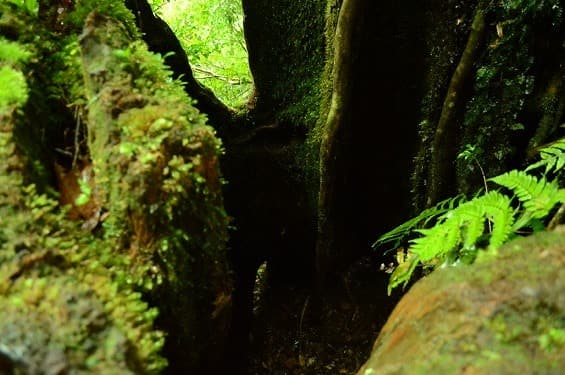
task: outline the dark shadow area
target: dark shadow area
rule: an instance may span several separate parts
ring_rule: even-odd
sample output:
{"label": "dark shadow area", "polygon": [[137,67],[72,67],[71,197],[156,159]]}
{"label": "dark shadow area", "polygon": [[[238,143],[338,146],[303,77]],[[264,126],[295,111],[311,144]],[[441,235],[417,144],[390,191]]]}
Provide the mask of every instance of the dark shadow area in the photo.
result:
{"label": "dark shadow area", "polygon": [[[343,172],[339,178],[339,215],[346,229],[347,259],[340,259],[335,273],[328,282],[325,307],[312,318],[309,283],[315,237],[315,208],[308,206],[306,187],[288,168],[293,164],[294,143],[303,141],[299,138],[259,137],[240,145],[229,145],[222,166],[228,184],[225,190],[226,209],[235,220],[230,242],[235,275],[234,314],[227,364],[240,373],[273,373],[284,370],[307,374],[338,373],[341,368],[321,366],[323,362],[347,357],[348,351],[356,351],[350,364],[344,365],[348,372],[355,371],[369,352],[372,342],[400,296],[386,297],[387,274],[378,271],[378,265],[386,259],[372,252],[370,245],[380,235],[410,217],[410,176],[417,143],[417,131],[424,78],[424,55],[423,5],[414,4],[409,8],[397,4],[375,2],[371,3],[361,38],[362,49],[355,69],[353,119],[351,127],[345,131],[340,164]],[[253,294],[257,268],[266,260],[269,265],[267,290],[255,303],[256,311],[253,315]],[[251,367],[246,370],[249,355]]]}
{"label": "dark shadow area", "polygon": [[410,178],[413,167],[412,162],[417,146],[417,127],[420,117],[420,107],[425,75],[424,56],[424,5],[412,4],[408,8],[403,5],[389,2],[370,2],[361,43],[362,47],[354,77],[353,119],[349,132],[345,135],[347,160],[345,183],[341,194],[344,220],[349,229],[353,258],[366,253],[378,236],[409,218],[411,214]]}
{"label": "dark shadow area", "polygon": [[233,373],[246,373],[249,339],[249,335],[253,319],[253,292],[258,267],[264,262],[268,262],[269,283],[286,288],[290,285],[309,284],[312,267],[315,230],[315,220],[303,182],[297,178],[291,167],[294,163],[294,154],[303,140],[294,136],[282,136],[276,133],[259,134],[241,144],[233,144],[229,145],[222,163],[225,178],[228,182],[224,189],[225,207],[229,215],[233,218],[229,244],[229,258],[233,267],[234,291],[232,298],[233,320],[227,347],[226,369]]}

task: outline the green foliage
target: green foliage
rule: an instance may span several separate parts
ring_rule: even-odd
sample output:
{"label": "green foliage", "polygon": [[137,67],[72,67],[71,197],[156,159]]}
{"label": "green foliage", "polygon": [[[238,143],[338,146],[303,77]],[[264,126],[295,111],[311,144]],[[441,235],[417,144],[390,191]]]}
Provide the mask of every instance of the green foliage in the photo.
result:
{"label": "green foliage", "polygon": [[[229,294],[225,246],[227,231],[227,218],[223,209],[218,161],[220,145],[211,128],[206,125],[206,117],[195,108],[180,82],[172,80],[171,73],[165,66],[162,56],[149,52],[144,42],[120,34],[123,25],[108,17],[89,17],[80,44],[88,106],[89,150],[96,179],[95,195],[103,202],[108,214],[102,225],[105,238],[112,239],[111,249],[117,253],[128,253],[131,258],[131,282],[158,306],[174,351],[183,353],[183,366],[194,366],[213,345],[211,337],[219,337],[210,332],[217,324],[211,322],[215,298],[219,293]],[[181,348],[192,348],[188,353]],[[100,51],[113,51],[103,55]]]}
{"label": "green foliage", "polygon": [[32,53],[26,50],[21,44],[14,42],[9,41],[1,37],[0,38],[0,63],[2,64],[6,63],[14,65],[14,64],[27,62],[31,58]]}
{"label": "green foliage", "polygon": [[[120,359],[121,354],[131,356],[130,360],[141,366],[149,373],[158,373],[167,363],[159,354],[164,342],[163,333],[154,329],[153,322],[157,315],[157,310],[149,307],[128,281],[132,274],[128,270],[127,255],[113,252],[111,240],[97,239],[81,230],[78,225],[67,220],[57,201],[44,194],[38,194],[34,185],[21,186],[22,199],[18,203],[18,207],[11,205],[12,212],[3,212],[11,219],[5,223],[0,231],[0,238],[4,239],[0,245],[0,304],[7,315],[10,311],[28,320],[19,334],[38,334],[37,330],[44,331],[53,338],[50,345],[62,346],[72,366],[80,366],[89,358],[89,365],[95,373],[113,370],[121,360],[125,366],[128,359]],[[111,337],[119,336],[124,345],[133,345],[135,354],[128,354],[124,348],[105,347],[111,331]],[[33,327],[35,314],[55,317],[51,322],[39,322],[40,327]],[[37,350],[32,339],[30,344],[2,341],[2,344],[24,345],[25,350]],[[75,307],[75,301],[81,305],[85,315],[75,315],[72,311]],[[96,327],[89,327],[88,320],[96,315]],[[5,334],[11,328],[0,323],[0,330]]]}
{"label": "green foliage", "polygon": [[[80,101],[84,84],[75,35],[69,36],[56,35],[46,30],[24,8],[8,7],[3,2],[0,6],[0,26],[10,26],[12,42],[0,38],[0,98],[8,98],[8,112],[0,105],[0,313],[0,344],[4,355],[26,362],[47,358],[55,352],[64,359],[66,368],[57,368],[56,372],[72,372],[68,368],[79,369],[94,373],[159,373],[167,364],[160,354],[165,336],[153,324],[158,312],[144,301],[140,293],[143,270],[131,267],[129,253],[118,250],[112,233],[94,235],[81,229],[79,223],[70,221],[52,191],[30,170],[43,163],[43,169],[52,168],[52,159],[43,157],[40,150],[58,146],[52,138],[62,136],[49,126],[58,121],[57,130],[69,125],[60,105],[51,109],[50,105]],[[51,371],[44,366],[40,366],[34,373]],[[84,196],[89,195],[88,186],[81,186]],[[31,105],[24,107],[28,94]],[[70,126],[76,126],[73,118]]]}
{"label": "green foliage", "polygon": [[[531,124],[522,124],[521,115],[536,105],[534,96],[538,89],[534,74],[536,67],[543,66],[544,53],[540,52],[539,40],[559,40],[559,31],[563,26],[563,3],[556,0],[504,0],[491,2],[487,8],[489,22],[496,27],[490,28],[485,40],[484,51],[475,63],[478,67],[476,73],[473,91],[464,111],[462,145],[472,144],[476,147],[475,158],[484,168],[484,175],[491,176],[500,175],[517,155],[516,140]],[[480,184],[475,164],[459,163],[457,171],[460,191],[467,193],[474,191]],[[554,44],[550,47],[562,51],[562,45]]]}
{"label": "green foliage", "polygon": [[[396,247],[413,232],[418,233],[418,237],[411,239],[406,255],[402,249],[397,257],[399,264],[392,274],[389,283],[388,292],[400,285],[406,285],[410,279],[419,262],[426,267],[433,267],[443,264],[472,263],[477,256],[479,248],[494,251],[525,227],[535,228],[542,219],[546,218],[557,204],[565,202],[565,189],[559,187],[557,180],[550,181],[545,177],[538,178],[523,171],[513,170],[488,180],[511,190],[511,194],[507,195],[497,191],[489,191],[464,203],[462,198],[452,198],[424,211],[414,218],[381,236],[373,246],[377,246],[387,242],[393,242]],[[544,164],[536,163],[527,170],[544,165],[553,165],[548,170],[559,172],[564,165],[552,159],[561,157],[560,148],[552,145],[542,151],[546,156],[542,156]],[[435,224],[428,228],[418,229],[428,224],[435,219]],[[565,139],[562,139],[555,144],[561,144]]]}
{"label": "green foliage", "polygon": [[465,199],[462,195],[454,198],[450,198],[440,202],[433,207],[424,210],[417,216],[409,220],[390,231],[380,236],[379,239],[371,246],[378,247],[385,243],[389,243],[393,242],[392,249],[395,249],[399,247],[407,236],[420,228],[425,227],[431,222],[440,216],[452,210],[457,206],[461,204]]}
{"label": "green foliage", "polygon": [[139,36],[139,33],[135,23],[135,19],[132,13],[128,10],[123,1],[105,0],[81,0],[76,2],[76,6],[73,11],[66,15],[64,22],[69,25],[77,33],[81,33],[86,17],[92,12],[96,12],[111,17],[120,21],[127,28],[127,32],[132,36]]}
{"label": "green foliage", "polygon": [[149,307],[134,290],[136,284],[128,280],[138,278],[129,271],[127,254],[115,253],[112,238],[98,238],[80,229],[79,224],[68,220],[58,201],[46,194],[37,192],[35,184],[26,184],[22,177],[24,165],[19,158],[12,132],[13,118],[5,117],[0,128],[0,236],[0,310],[3,317],[0,321],[0,342],[4,354],[45,370],[43,361],[54,351],[60,351],[68,367],[80,368],[84,366],[94,373],[121,373],[127,373],[131,366],[146,373],[159,373],[167,363],[159,354],[164,342],[163,333],[154,329],[153,322],[157,315],[157,310]]}
{"label": "green foliage", "polygon": [[538,341],[540,348],[546,351],[550,352],[565,347],[565,329],[559,328],[550,328],[544,333],[538,337]]}
{"label": "green foliage", "polygon": [[37,15],[38,9],[38,1],[36,0],[7,0],[8,3],[14,4],[17,6],[22,8],[27,12],[32,15]]}
{"label": "green foliage", "polygon": [[155,10],[171,27],[180,41],[188,56],[196,78],[213,90],[216,95],[228,105],[237,106],[246,100],[252,87],[252,83],[247,60],[247,53],[243,31],[243,13],[240,1],[222,0],[195,0],[190,2],[154,0],[150,2]]}
{"label": "green foliage", "polygon": [[23,46],[16,42],[12,42],[0,37],[0,114],[5,113],[14,107],[20,107],[28,100],[29,92],[25,77],[22,72],[17,68],[26,63],[31,58],[32,54]]}
{"label": "green foliage", "polygon": [[[13,105],[20,106],[26,102],[28,97],[28,89],[25,78],[22,73],[8,66],[2,66],[0,69],[0,87],[3,87],[0,91],[0,115],[10,109],[9,107]],[[4,89],[10,86],[10,90]]]}
{"label": "green foliage", "polygon": [[565,138],[562,138],[551,144],[543,148],[540,153],[541,160],[527,167],[526,171],[534,170],[541,167],[545,167],[545,173],[556,172],[562,169],[565,165]]}
{"label": "green foliage", "polygon": [[524,209],[517,221],[513,229],[518,230],[534,219],[540,219],[546,217],[554,206],[558,203],[565,201],[565,189],[560,189],[557,181],[549,181],[544,178],[539,179],[522,171],[514,170],[491,179],[490,180],[513,191],[514,195],[519,199]]}
{"label": "green foliage", "polygon": [[497,192],[491,192],[464,203],[440,217],[438,222],[432,228],[417,230],[423,236],[412,240],[410,250],[418,255],[422,262],[432,261],[447,255],[456,248],[465,251],[474,250],[478,240],[483,235],[485,220],[488,219],[492,224],[492,229],[488,243],[489,248],[497,248],[508,239],[512,228],[513,220],[513,211],[511,207],[509,198]]}

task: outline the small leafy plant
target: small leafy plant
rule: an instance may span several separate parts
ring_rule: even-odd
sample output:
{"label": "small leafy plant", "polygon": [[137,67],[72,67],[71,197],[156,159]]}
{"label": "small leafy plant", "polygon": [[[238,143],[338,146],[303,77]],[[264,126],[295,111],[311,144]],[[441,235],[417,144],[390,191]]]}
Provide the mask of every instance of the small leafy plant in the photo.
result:
{"label": "small leafy plant", "polygon": [[[397,258],[398,264],[392,273],[388,287],[388,294],[394,288],[400,285],[406,286],[418,265],[430,268],[438,266],[473,262],[481,249],[493,252],[510,239],[521,233],[545,229],[544,222],[557,204],[565,202],[565,189],[559,186],[557,176],[562,170],[565,163],[565,137],[541,150],[541,160],[523,170],[514,170],[486,180],[504,188],[506,192],[502,189],[484,192],[467,201],[461,196],[445,200],[433,207],[425,210],[417,216],[383,235],[374,243],[373,248],[386,243],[394,243],[395,249],[413,234],[417,236],[408,241],[408,251],[400,250],[401,254]],[[527,172],[545,166],[545,174],[539,178]],[[549,180],[548,174],[556,175],[553,180]]]}

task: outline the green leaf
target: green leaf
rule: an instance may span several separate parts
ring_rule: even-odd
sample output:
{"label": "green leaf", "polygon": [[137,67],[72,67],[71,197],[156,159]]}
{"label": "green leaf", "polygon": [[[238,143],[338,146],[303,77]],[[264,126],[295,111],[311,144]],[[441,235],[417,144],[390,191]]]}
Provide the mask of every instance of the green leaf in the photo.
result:
{"label": "green leaf", "polygon": [[440,202],[433,207],[424,210],[417,216],[409,220],[388,232],[380,236],[372,245],[373,248],[380,246],[386,243],[394,242],[393,248],[397,248],[404,239],[417,229],[427,225],[429,222],[451,210],[455,207],[459,205],[466,199],[461,195],[454,198],[450,198]]}
{"label": "green leaf", "polygon": [[419,258],[417,254],[410,253],[407,259],[403,262],[398,265],[391,275],[388,286],[387,291],[388,295],[390,296],[392,289],[402,284],[404,288],[409,281],[415,269],[419,262]]}
{"label": "green leaf", "polygon": [[565,189],[560,189],[557,181],[549,181],[543,178],[539,180],[534,176],[530,175],[523,171],[514,170],[504,174],[490,179],[492,181],[513,191],[522,204],[525,210],[521,218],[516,222],[515,230],[519,229],[525,225],[532,219],[539,219],[547,216],[552,209],[557,203],[564,202]]}
{"label": "green leaf", "polygon": [[565,138],[561,138],[555,142],[541,149],[540,154],[541,160],[527,167],[525,171],[528,172],[528,171],[542,167],[545,167],[545,173],[553,172],[556,173],[562,170],[565,165]]}

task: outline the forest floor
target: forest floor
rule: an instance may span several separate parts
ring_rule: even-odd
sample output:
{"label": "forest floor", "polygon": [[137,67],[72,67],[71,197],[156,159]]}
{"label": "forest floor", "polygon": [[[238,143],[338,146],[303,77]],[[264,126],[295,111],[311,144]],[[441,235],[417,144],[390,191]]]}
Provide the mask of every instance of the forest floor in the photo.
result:
{"label": "forest floor", "polygon": [[333,278],[328,288],[325,306],[318,317],[312,317],[310,289],[303,287],[268,287],[261,289],[262,282],[259,276],[255,292],[255,313],[251,338],[252,342],[249,375],[294,375],[355,374],[368,358],[377,335],[392,310],[399,299],[400,295],[386,296],[386,287],[389,275],[379,269],[377,264],[369,258],[363,258],[345,271]]}

